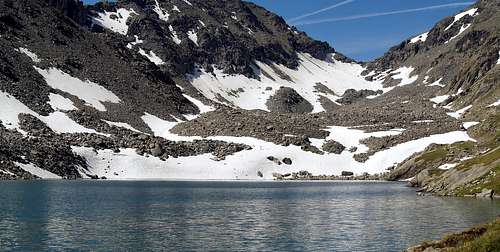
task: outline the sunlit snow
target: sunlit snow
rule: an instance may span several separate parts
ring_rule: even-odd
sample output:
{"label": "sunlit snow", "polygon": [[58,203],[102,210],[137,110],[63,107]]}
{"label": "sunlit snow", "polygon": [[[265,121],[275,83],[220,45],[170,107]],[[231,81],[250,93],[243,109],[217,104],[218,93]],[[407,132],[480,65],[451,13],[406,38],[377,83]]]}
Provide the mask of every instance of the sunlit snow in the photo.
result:
{"label": "sunlit snow", "polygon": [[197,33],[193,30],[191,30],[187,32],[188,37],[192,42],[198,46],[198,38]]}
{"label": "sunlit snow", "polygon": [[400,84],[398,84],[398,86],[402,86],[414,83],[418,78],[418,75],[411,76],[411,74],[415,69],[412,67],[407,67],[403,66],[391,72],[393,74],[392,78],[396,80],[401,80]]}
{"label": "sunlit snow", "polygon": [[447,163],[449,164],[444,164],[438,167],[438,169],[444,170],[448,170],[457,166],[460,163]]}
{"label": "sunlit snow", "polygon": [[[259,80],[240,75],[230,75],[224,74],[222,70],[215,68],[214,74],[206,72],[202,69],[200,69],[192,75],[188,76],[193,86],[207,98],[217,102],[232,106],[250,110],[254,109],[267,110],[266,101],[281,87],[288,87],[292,88],[313,105],[313,112],[321,112],[325,110],[318,99],[322,96],[334,101],[339,98],[348,89],[362,90],[362,89],[386,91],[390,89],[383,88],[382,81],[368,81],[360,74],[365,68],[355,63],[345,63],[334,59],[332,54],[329,56],[327,61],[318,60],[310,55],[302,53],[298,55],[300,60],[298,68],[294,70],[281,65],[274,64],[270,65],[260,62],[255,62],[259,69],[255,69],[256,74],[259,76]],[[324,92],[315,88],[316,84],[321,84],[331,90],[334,94],[328,92]],[[225,100],[219,100],[220,96]],[[280,71],[279,75],[275,70]]]}
{"label": "sunlit snow", "polygon": [[443,78],[441,78],[436,81],[428,85],[429,86],[434,86],[445,87],[445,85],[443,84],[441,84],[441,82]]}
{"label": "sunlit snow", "polygon": [[411,39],[410,42],[410,43],[425,42],[428,36],[428,32],[427,32],[425,33],[424,33],[418,36]]}
{"label": "sunlit snow", "polygon": [[135,132],[142,133],[142,132],[134,128],[130,125],[127,123],[120,122],[116,122],[104,120],[101,120],[107,123],[109,125],[123,128],[128,129]]}
{"label": "sunlit snow", "polygon": [[19,114],[29,114],[35,116],[46,124],[49,128],[58,133],[98,133],[94,130],[86,128],[74,121],[62,112],[57,111],[46,116],[42,116],[32,110],[15,98],[7,93],[0,91],[0,108],[0,120],[7,129],[16,129],[24,134],[24,131],[20,130],[19,120],[18,118]]}
{"label": "sunlit snow", "polygon": [[116,12],[112,12],[104,11],[104,13],[97,13],[98,17],[92,17],[93,22],[98,24],[101,26],[123,35],[127,35],[129,27],[128,28],[127,21],[132,14],[138,14],[132,9],[119,8]]}
{"label": "sunlit snow", "polygon": [[458,21],[464,17],[468,15],[472,16],[473,17],[478,14],[477,13],[478,9],[476,8],[474,8],[463,12],[456,15],[455,14],[454,20],[450,25],[445,28],[445,31],[449,29]]}
{"label": "sunlit snow", "polygon": [[472,25],[470,24],[466,24],[462,25],[459,31],[456,35],[452,37],[447,41],[444,43],[446,44],[450,42],[450,41],[454,39],[460,35]]}
{"label": "sunlit snow", "polygon": [[140,54],[144,56],[151,62],[157,65],[162,65],[166,63],[152,51],[150,51],[147,53],[141,48],[140,47],[139,52]]}
{"label": "sunlit snow", "polygon": [[73,102],[69,99],[62,96],[58,94],[50,93],[49,96],[49,103],[54,110],[65,111],[77,110],[77,107],[75,107]]}
{"label": "sunlit snow", "polygon": [[41,168],[35,165],[30,163],[26,164],[15,162],[14,162],[16,166],[42,179],[62,179],[61,177],[55,174]]}
{"label": "sunlit snow", "polygon": [[472,105],[468,105],[470,106],[467,106],[457,111],[453,112],[450,112],[446,114],[448,115],[457,119],[458,119],[466,112],[471,108],[472,108]]}
{"label": "sunlit snow", "polygon": [[160,19],[167,22],[169,18],[169,16],[168,12],[167,12],[161,8],[160,4],[159,4],[158,0],[155,0],[155,2],[156,4],[154,9],[153,9],[158,15]]}
{"label": "sunlit snow", "polygon": [[82,81],[67,74],[60,70],[55,68],[51,68],[44,70],[37,67],[34,67],[45,79],[48,85],[55,89],[57,89],[66,92],[75,96],[86,102],[87,105],[91,106],[100,111],[106,111],[106,109],[102,102],[120,103],[120,99],[110,91],[95,83],[88,80],[86,81]]}
{"label": "sunlit snow", "polygon": [[474,126],[479,124],[481,122],[464,122],[462,126],[466,129],[468,129]]}
{"label": "sunlit snow", "polygon": [[439,104],[447,100],[450,96],[451,95],[444,95],[440,96],[437,96],[433,98],[430,99],[430,101],[434,103]]}
{"label": "sunlit snow", "polygon": [[41,62],[40,58],[34,53],[29,50],[30,49],[20,47],[20,48],[17,49],[17,51],[22,53],[28,56],[33,62],[37,63]]}
{"label": "sunlit snow", "polygon": [[500,99],[497,100],[497,101],[487,106],[488,107],[495,107],[500,105]]}
{"label": "sunlit snow", "polygon": [[173,25],[169,25],[169,28],[168,26],[170,33],[171,31],[172,36],[173,37],[171,37],[174,42],[175,43],[179,45],[180,43],[181,45],[181,41],[178,36],[176,32],[172,26]]}

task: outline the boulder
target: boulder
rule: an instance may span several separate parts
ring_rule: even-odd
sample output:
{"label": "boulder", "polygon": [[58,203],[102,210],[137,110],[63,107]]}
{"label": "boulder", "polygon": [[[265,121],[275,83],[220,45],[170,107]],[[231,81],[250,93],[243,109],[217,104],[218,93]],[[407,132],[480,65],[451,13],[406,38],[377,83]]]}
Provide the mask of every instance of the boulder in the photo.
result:
{"label": "boulder", "polygon": [[355,174],[353,172],[349,171],[342,171],[341,176],[345,176],[344,177],[348,176],[352,176]]}
{"label": "boulder", "polygon": [[274,112],[283,113],[308,113],[313,111],[313,106],[296,91],[294,89],[287,87],[281,87],[266,103],[266,104],[270,111]]}
{"label": "boulder", "polygon": [[323,144],[322,149],[327,152],[336,154],[340,154],[344,151],[346,147],[336,141],[330,140]]}
{"label": "boulder", "polygon": [[481,192],[476,194],[476,197],[485,198],[492,198],[494,193],[494,191],[490,189],[484,188]]}
{"label": "boulder", "polygon": [[289,158],[284,158],[282,161],[283,163],[287,165],[291,165],[292,164],[292,160]]}
{"label": "boulder", "polygon": [[151,150],[151,154],[156,157],[157,157],[161,156],[164,152],[164,151],[161,147],[160,145],[156,144]]}

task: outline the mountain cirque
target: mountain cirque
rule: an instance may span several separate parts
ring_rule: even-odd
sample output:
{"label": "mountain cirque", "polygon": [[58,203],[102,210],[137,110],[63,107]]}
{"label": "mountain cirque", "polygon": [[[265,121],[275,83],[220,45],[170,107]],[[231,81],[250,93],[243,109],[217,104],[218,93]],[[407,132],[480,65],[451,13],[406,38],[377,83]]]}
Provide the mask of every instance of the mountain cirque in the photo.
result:
{"label": "mountain cirque", "polygon": [[[74,0],[5,0],[0,3],[0,135],[0,179],[64,178],[153,179],[272,179],[283,174],[303,174],[332,176],[389,173],[383,176],[393,180],[412,179],[413,184],[440,194],[468,194],[486,188],[497,190],[498,159],[499,51],[500,1],[480,1],[457,16],[445,18],[427,33],[403,42],[375,61],[360,64],[338,53],[326,43],[313,40],[278,16],[254,4],[235,0],[220,1],[184,0],[132,0],[86,6]],[[471,182],[478,186],[469,188]]]}

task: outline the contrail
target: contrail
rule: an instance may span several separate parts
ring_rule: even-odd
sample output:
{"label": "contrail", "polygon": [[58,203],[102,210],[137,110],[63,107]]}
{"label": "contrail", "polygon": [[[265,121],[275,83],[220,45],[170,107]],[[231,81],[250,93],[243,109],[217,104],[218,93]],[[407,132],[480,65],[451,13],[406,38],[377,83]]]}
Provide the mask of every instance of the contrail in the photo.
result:
{"label": "contrail", "polygon": [[303,19],[304,18],[314,15],[330,10],[355,1],[356,0],[348,0],[341,2],[331,6],[326,7],[322,9],[309,13],[296,17],[290,19],[287,21],[291,22]]}
{"label": "contrail", "polygon": [[386,12],[373,13],[357,15],[342,17],[337,18],[321,19],[306,21],[296,23],[292,24],[298,26],[303,25],[307,25],[324,23],[341,21],[350,20],[354,20],[374,17],[392,15],[406,13],[416,12],[435,9],[460,6],[470,5],[475,2],[465,2],[463,3],[455,3],[439,5],[425,7],[412,9],[401,10]]}

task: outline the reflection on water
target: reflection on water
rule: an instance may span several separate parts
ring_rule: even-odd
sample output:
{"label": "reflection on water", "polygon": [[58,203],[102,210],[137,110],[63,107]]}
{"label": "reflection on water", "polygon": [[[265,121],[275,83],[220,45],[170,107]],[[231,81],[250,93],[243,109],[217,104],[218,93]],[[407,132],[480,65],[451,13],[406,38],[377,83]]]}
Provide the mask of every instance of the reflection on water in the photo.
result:
{"label": "reflection on water", "polygon": [[354,182],[298,183],[204,182],[153,182],[34,181],[30,182],[0,182],[0,247],[7,250],[34,251],[83,249],[88,250],[204,250],[229,251],[242,250],[265,251],[311,251],[324,250],[347,251],[397,251],[424,240],[437,239],[447,232],[458,231],[481,222],[489,220],[500,214],[500,201],[429,197],[417,197],[413,190],[400,183],[368,183]]}

